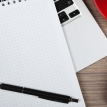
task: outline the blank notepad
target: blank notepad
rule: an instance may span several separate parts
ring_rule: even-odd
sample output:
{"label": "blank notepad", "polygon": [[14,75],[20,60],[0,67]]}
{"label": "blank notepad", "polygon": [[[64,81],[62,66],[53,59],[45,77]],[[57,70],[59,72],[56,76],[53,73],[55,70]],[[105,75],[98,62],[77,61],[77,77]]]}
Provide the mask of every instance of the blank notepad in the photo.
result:
{"label": "blank notepad", "polygon": [[10,5],[7,5],[7,1],[6,0],[4,4],[3,7],[1,2],[0,11],[1,9],[0,16],[0,82],[5,83],[17,85],[45,91],[62,94],[68,95],[75,98],[79,99],[79,103],[78,104],[74,103],[64,104],[56,102],[40,99],[34,96],[28,95],[12,92],[1,90],[0,91],[0,106],[3,107],[59,107],[85,107],[84,101],[80,90],[73,65],[68,49],[65,39],[55,8],[53,1],[54,0],[25,0],[27,1],[22,0],[21,2],[16,1],[16,3],[12,3],[12,1],[10,1]]}

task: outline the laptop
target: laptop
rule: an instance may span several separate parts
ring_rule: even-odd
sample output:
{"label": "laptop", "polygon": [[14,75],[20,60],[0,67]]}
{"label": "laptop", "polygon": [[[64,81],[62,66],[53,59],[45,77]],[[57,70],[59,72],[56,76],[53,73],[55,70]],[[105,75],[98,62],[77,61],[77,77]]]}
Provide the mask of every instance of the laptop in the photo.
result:
{"label": "laptop", "polygon": [[89,11],[82,0],[54,0],[60,23],[61,23],[65,36],[69,49],[76,71],[77,72],[92,64],[106,56],[107,56],[107,40],[104,34]]}

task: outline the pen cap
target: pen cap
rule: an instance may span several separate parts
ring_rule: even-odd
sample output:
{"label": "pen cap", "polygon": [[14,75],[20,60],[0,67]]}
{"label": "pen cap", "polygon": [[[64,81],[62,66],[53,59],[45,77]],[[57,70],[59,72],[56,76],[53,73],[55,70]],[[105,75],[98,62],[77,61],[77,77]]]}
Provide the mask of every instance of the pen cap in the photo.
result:
{"label": "pen cap", "polygon": [[0,87],[2,89],[10,91],[18,92],[22,93],[23,87],[15,86],[2,83]]}

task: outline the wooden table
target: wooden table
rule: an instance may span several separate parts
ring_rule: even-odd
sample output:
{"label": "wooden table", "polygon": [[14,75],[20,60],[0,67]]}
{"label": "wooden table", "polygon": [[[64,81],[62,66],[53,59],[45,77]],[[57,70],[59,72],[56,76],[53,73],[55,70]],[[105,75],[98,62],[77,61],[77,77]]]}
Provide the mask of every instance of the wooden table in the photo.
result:
{"label": "wooden table", "polygon": [[[107,107],[107,57],[103,59],[90,66],[83,70],[78,73],[77,74],[81,88],[86,104],[87,107]],[[99,25],[107,37],[107,19],[106,21],[98,11],[96,7],[95,8],[94,0],[83,0],[96,20]]]}

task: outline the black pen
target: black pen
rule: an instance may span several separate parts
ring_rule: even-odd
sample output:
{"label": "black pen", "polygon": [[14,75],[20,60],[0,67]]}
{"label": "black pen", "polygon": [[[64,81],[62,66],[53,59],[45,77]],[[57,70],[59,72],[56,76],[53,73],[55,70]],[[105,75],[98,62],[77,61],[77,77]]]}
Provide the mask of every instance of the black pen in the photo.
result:
{"label": "black pen", "polygon": [[39,90],[27,88],[18,86],[11,85],[3,83],[0,83],[0,89],[11,91],[17,92],[25,94],[33,95],[34,96],[38,96],[40,98],[53,101],[64,103],[74,102],[78,103],[78,99],[74,99],[69,96],[65,95],[57,94],[49,92],[47,92]]}

